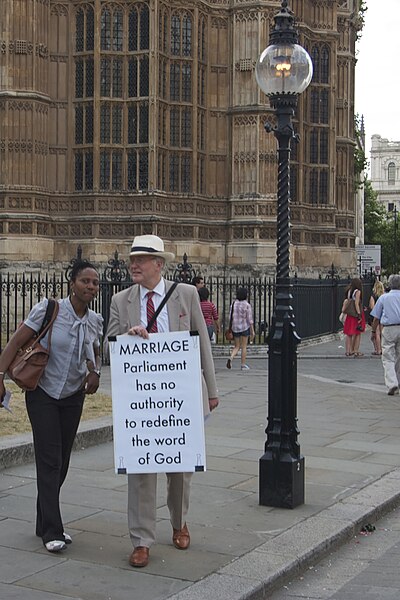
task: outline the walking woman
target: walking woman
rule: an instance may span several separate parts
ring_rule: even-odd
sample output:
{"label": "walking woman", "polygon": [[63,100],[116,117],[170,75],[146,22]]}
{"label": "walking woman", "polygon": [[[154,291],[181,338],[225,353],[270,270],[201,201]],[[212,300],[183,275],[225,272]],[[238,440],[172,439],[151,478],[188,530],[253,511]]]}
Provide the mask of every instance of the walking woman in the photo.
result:
{"label": "walking woman", "polygon": [[[59,501],[60,491],[67,474],[73,444],[81,416],[85,394],[93,394],[98,390],[101,364],[100,353],[100,337],[102,333],[102,316],[87,308],[99,291],[99,276],[94,266],[86,261],[76,261],[71,271],[70,296],[59,301],[59,312],[53,324],[50,355],[47,365],[36,389],[25,393],[26,406],[33,433],[37,478],[37,498],[36,535],[42,538],[44,545],[49,552],[57,552],[64,549],[73,540],[64,530]],[[18,349],[31,338],[32,333],[40,330],[46,311],[48,300],[44,299],[33,307],[24,323],[13,335],[0,356],[0,399],[5,395],[4,376]],[[47,333],[41,343],[47,347]]]}
{"label": "walking woman", "polygon": [[251,305],[247,301],[247,289],[240,287],[237,291],[237,298],[232,304],[230,310],[230,315],[232,315],[232,329],[234,337],[234,346],[231,351],[230,357],[227,361],[227,368],[231,369],[233,359],[241,349],[241,370],[248,370],[249,366],[246,364],[247,350],[249,335],[253,340],[255,336]]}
{"label": "walking woman", "polygon": [[359,350],[361,337],[360,337],[361,333],[365,331],[365,318],[362,299],[362,283],[360,279],[356,278],[351,280],[351,282],[347,289],[342,309],[342,312],[346,303],[351,300],[354,300],[357,316],[352,316],[347,314],[344,325],[343,330],[346,337],[346,357],[359,357],[364,355]]}
{"label": "walking woman", "polygon": [[[369,314],[373,309],[378,299],[381,295],[385,293],[384,284],[377,279],[373,287],[369,301]],[[379,323],[375,331],[376,336],[373,336],[373,340],[374,350],[373,355],[382,355],[381,338],[381,326]],[[370,316],[368,320],[368,324],[372,326],[373,318]]]}

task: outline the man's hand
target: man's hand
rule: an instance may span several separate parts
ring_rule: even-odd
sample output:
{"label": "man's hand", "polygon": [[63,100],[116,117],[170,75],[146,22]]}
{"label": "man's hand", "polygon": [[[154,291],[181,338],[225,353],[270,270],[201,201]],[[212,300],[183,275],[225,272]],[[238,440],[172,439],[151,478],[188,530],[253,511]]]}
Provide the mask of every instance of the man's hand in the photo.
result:
{"label": "man's hand", "polygon": [[218,397],[216,398],[209,398],[209,405],[210,411],[213,411],[219,405],[219,401]]}
{"label": "man's hand", "polygon": [[146,328],[141,325],[137,325],[139,326],[135,326],[130,329],[126,332],[130,335],[137,335],[145,339],[149,339],[149,334],[146,329]]}

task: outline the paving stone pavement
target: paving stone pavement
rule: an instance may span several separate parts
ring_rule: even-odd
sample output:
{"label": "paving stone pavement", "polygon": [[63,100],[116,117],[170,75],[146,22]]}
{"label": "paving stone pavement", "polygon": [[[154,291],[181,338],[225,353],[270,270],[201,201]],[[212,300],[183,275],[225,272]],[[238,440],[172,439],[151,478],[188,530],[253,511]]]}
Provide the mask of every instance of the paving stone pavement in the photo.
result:
{"label": "paving stone pavement", "polygon": [[[206,424],[207,472],[194,474],[188,523],[193,542],[187,552],[178,551],[171,545],[171,531],[165,499],[165,476],[159,477],[157,544],[152,548],[149,566],[138,571],[129,567],[127,560],[131,550],[126,521],[126,477],[114,473],[110,418],[82,424],[68,477],[62,492],[62,510],[67,532],[73,536],[73,544],[60,555],[49,555],[34,534],[34,517],[36,486],[30,435],[2,439],[0,423],[0,598],[16,600],[167,600],[257,600],[271,597],[273,590],[355,535],[365,523],[375,521],[400,503],[400,481],[399,396],[387,397],[380,358],[371,356],[372,347],[366,333],[362,341],[363,358],[345,359],[343,340],[335,339],[317,346],[300,346],[298,366],[298,408],[301,449],[306,463],[306,504],[291,510],[258,506],[258,462],[264,448],[267,407],[267,358],[249,358],[250,372],[241,372],[238,359],[230,372],[226,368],[226,355],[215,358],[221,405]],[[104,390],[109,390],[109,372],[104,368],[102,384]]]}
{"label": "paving stone pavement", "polygon": [[288,581],[270,596],[271,600],[398,600],[400,596],[400,510],[396,509],[388,515],[377,522],[375,531],[368,533],[359,533],[334,553],[330,554],[318,563],[309,567],[305,573],[295,579]]}

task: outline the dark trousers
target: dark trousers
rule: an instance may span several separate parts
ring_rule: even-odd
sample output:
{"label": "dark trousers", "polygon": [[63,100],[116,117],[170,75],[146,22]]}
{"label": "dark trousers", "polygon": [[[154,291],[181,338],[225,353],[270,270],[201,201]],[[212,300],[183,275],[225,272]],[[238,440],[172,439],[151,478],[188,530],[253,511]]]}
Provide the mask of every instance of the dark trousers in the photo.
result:
{"label": "dark trousers", "polygon": [[71,396],[61,399],[55,399],[46,394],[40,387],[33,391],[27,392],[25,397],[28,415],[32,426],[37,476],[37,501],[36,534],[42,538],[44,544],[52,540],[63,540],[64,529],[61,516],[59,499],[61,487],[67,474],[73,444],[80,420],[84,401],[84,392],[80,391]]}

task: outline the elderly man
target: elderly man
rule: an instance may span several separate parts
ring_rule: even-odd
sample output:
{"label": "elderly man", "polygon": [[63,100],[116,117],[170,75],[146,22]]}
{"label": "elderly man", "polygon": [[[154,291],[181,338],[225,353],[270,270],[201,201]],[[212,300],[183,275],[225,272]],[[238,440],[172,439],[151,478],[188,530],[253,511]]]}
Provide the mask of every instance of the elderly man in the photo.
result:
{"label": "elderly man", "polygon": [[[130,253],[130,275],[135,285],[114,295],[111,304],[107,337],[126,333],[148,338],[147,326],[173,283],[162,278],[162,270],[166,261],[173,260],[174,254],[164,251],[164,243],[159,237],[152,235],[135,236]],[[203,377],[203,406],[205,415],[218,406],[215,372],[209,339],[196,288],[191,285],[179,284],[160,312],[150,332],[188,331],[197,330],[200,336],[200,348]],[[156,495],[157,473],[128,475],[128,521],[130,536],[134,549],[130,556],[129,562],[132,567],[145,567],[148,563],[150,546],[155,542],[156,516]],[[177,549],[186,550],[190,543],[190,537],[186,522],[186,516],[188,511],[191,473],[167,473],[167,504],[173,529],[172,542]]]}
{"label": "elderly man", "polygon": [[371,316],[374,317],[372,324],[371,338],[373,341],[376,334],[377,327],[381,324],[382,328],[382,360],[384,371],[385,383],[388,389],[388,395],[393,395],[399,392],[400,372],[400,275],[394,274],[389,277],[389,281],[390,291],[380,296],[377,301],[374,308],[371,312]]}

